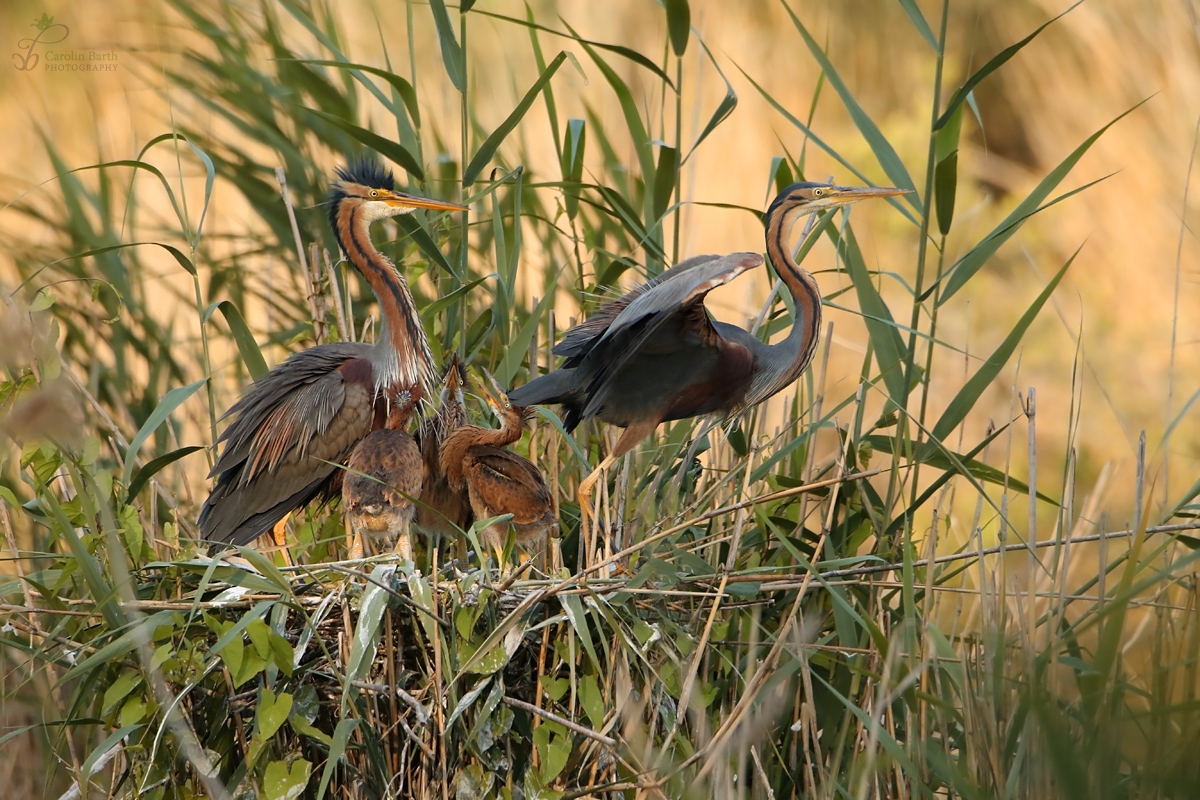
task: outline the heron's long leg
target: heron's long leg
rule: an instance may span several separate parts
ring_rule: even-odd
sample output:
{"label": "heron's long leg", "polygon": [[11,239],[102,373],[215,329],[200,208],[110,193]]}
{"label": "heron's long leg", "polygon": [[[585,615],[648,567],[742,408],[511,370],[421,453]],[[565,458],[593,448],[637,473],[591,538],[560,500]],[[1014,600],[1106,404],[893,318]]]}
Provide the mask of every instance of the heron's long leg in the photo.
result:
{"label": "heron's long leg", "polygon": [[398,533],[397,541],[394,550],[394,552],[415,565],[410,534],[409,523],[403,523]]}
{"label": "heron's long leg", "polygon": [[272,530],[273,539],[276,545],[281,550],[286,566],[295,566],[287,545],[286,525],[290,516],[290,512],[275,524]]}
{"label": "heron's long leg", "polygon": [[351,560],[355,560],[363,558],[365,548],[361,532],[353,532],[348,513],[344,518],[346,531],[347,547],[347,557]]}
{"label": "heron's long leg", "polygon": [[613,451],[581,482],[578,491],[578,498],[581,517],[581,536],[585,544],[585,564],[580,567],[591,567],[594,558],[595,544],[595,533],[592,519],[595,515],[591,498],[595,485],[603,476],[606,470],[615,464],[618,458]]}
{"label": "heron's long leg", "polygon": [[595,484],[603,475],[605,471],[613,466],[619,458],[627,453],[639,442],[653,432],[659,423],[659,419],[643,420],[627,427],[608,456],[581,482],[578,492],[581,517],[580,535],[586,545],[585,563],[581,568],[592,567],[595,549],[594,530],[588,516],[594,516],[591,499]]}

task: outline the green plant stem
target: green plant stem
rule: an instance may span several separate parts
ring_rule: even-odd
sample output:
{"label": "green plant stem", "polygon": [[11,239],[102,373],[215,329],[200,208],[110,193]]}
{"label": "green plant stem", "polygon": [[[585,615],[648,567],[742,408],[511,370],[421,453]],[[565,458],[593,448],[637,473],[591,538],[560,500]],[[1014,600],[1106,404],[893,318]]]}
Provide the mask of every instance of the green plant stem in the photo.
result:
{"label": "green plant stem", "polygon": [[[911,385],[916,361],[916,341],[922,306],[920,299],[923,291],[930,224],[932,217],[937,132],[934,127],[939,117],[940,95],[943,78],[945,47],[948,26],[949,0],[943,0],[941,23],[939,33],[930,117],[930,133],[927,153],[926,176],[922,208],[921,230],[918,246],[917,267],[910,324],[904,384],[906,399]],[[900,416],[896,429],[896,453],[904,452],[903,445],[909,439],[906,409],[898,409]],[[889,486],[887,507],[892,509],[896,496],[894,483]],[[918,474],[914,471],[911,478],[914,488],[917,484]],[[921,431],[917,430],[914,447],[920,443]],[[923,379],[927,390],[930,374],[926,372]],[[920,422],[924,423],[924,402]],[[908,520],[906,527],[912,523]]]}

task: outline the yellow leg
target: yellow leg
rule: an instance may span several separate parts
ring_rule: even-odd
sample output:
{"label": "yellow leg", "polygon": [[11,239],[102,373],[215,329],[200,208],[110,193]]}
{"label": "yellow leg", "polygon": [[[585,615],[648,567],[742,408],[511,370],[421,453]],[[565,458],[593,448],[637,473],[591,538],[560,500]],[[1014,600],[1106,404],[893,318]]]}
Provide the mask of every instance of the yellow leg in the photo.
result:
{"label": "yellow leg", "polygon": [[360,532],[353,532],[348,517],[344,517],[345,523],[347,546],[347,555],[349,560],[355,560],[363,558],[365,549],[363,540]]}
{"label": "yellow leg", "polygon": [[274,542],[280,549],[283,555],[284,561],[287,566],[294,566],[294,562],[287,546],[286,525],[290,515],[290,511],[273,527],[272,534]]}
{"label": "yellow leg", "polygon": [[596,515],[592,505],[592,496],[595,485],[603,476],[606,470],[610,468],[616,463],[617,458],[610,453],[581,483],[578,490],[578,496],[581,518],[580,535],[585,544],[585,563],[582,567],[590,567],[593,562],[595,547],[595,534],[592,518]]}
{"label": "yellow leg", "polygon": [[394,552],[415,565],[409,529],[407,525],[404,525],[399,532],[396,544],[394,548]]}

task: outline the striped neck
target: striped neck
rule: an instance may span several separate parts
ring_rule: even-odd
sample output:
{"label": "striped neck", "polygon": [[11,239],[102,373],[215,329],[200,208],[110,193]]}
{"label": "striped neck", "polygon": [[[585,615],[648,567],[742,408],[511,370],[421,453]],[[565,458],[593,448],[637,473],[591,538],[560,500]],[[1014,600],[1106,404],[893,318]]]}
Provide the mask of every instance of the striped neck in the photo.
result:
{"label": "striped neck", "polygon": [[369,233],[370,219],[359,206],[345,202],[338,211],[335,233],[341,247],[347,258],[369,283],[379,304],[382,322],[380,336],[371,358],[377,391],[393,387],[422,386],[426,398],[431,397],[437,379],[428,339],[411,294],[403,277],[389,260],[373,247]]}
{"label": "striped neck", "polygon": [[811,212],[802,205],[770,209],[766,226],[766,248],[769,261],[793,298],[795,309],[795,317],[792,328],[784,341],[768,348],[778,363],[770,364],[761,381],[756,380],[747,403],[751,405],[766,399],[792,383],[803,373],[812,359],[819,340],[822,312],[821,295],[815,279],[808,271],[797,265],[791,254],[790,238],[797,220]]}

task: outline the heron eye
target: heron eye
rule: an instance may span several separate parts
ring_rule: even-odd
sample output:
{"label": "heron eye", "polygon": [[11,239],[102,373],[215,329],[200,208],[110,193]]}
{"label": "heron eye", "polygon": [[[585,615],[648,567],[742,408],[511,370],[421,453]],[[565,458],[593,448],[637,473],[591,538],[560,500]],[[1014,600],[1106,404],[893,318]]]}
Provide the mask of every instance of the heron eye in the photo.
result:
{"label": "heron eye", "polygon": [[374,189],[372,189],[370,193],[370,197],[374,198],[378,196],[378,191]]}
{"label": "heron eye", "polygon": [[812,193],[814,197],[819,197],[824,194],[824,190],[819,188],[815,188]]}

